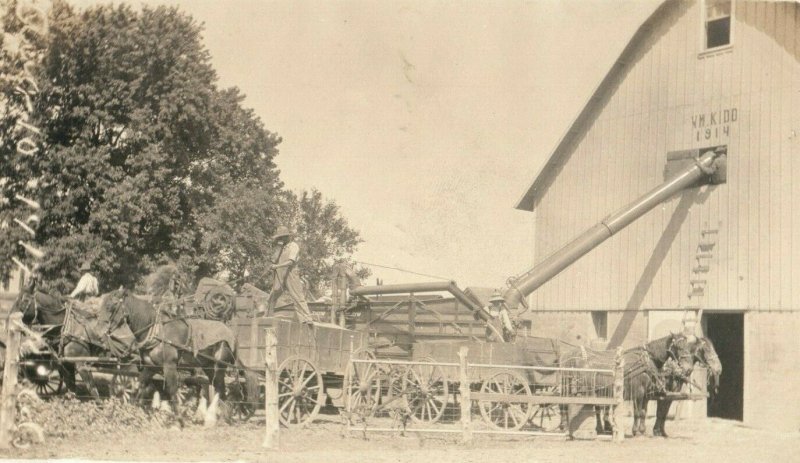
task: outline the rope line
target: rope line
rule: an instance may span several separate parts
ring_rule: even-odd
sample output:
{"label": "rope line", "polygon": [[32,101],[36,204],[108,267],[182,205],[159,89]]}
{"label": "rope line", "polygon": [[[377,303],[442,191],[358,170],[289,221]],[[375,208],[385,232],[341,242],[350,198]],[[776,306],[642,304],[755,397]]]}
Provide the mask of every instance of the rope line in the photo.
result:
{"label": "rope line", "polygon": [[388,266],[372,263],[361,261],[354,260],[353,262],[364,265],[394,270],[415,275],[429,277],[438,279],[446,281],[450,281],[452,279],[439,276],[421,273],[408,270],[400,268]]}

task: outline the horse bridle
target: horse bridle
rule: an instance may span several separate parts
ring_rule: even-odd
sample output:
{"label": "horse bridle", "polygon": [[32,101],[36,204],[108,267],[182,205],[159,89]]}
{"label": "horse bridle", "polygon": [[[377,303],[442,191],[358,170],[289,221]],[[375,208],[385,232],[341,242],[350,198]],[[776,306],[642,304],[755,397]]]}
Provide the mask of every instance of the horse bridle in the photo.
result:
{"label": "horse bridle", "polygon": [[[125,311],[120,318],[116,321],[120,307],[124,305],[125,293],[120,293],[113,307],[109,320],[110,322],[106,335],[110,335],[117,327],[125,323],[129,324],[131,311],[130,307],[126,306]],[[158,326],[162,323],[161,314],[161,310],[156,308],[154,321],[143,328],[132,333],[136,337],[143,332],[148,331],[148,333],[144,340],[140,344],[144,345],[149,340],[154,337]]]}
{"label": "horse bridle", "polygon": [[[719,356],[714,352],[708,353],[705,349],[709,342],[705,339],[701,338],[698,341],[698,345],[696,349],[693,354],[693,359],[701,364],[705,367],[710,370],[711,368],[710,362],[715,360],[719,361]],[[703,353],[702,359],[699,354],[698,354],[701,350]]]}
{"label": "horse bridle", "polygon": [[[124,304],[125,296],[125,292],[120,292],[113,303],[111,312],[109,318],[109,323],[108,330],[106,334],[110,334],[115,329],[125,323],[128,323],[130,312]],[[124,310],[121,317],[117,320],[120,309]]]}
{"label": "horse bridle", "polygon": [[27,292],[22,292],[20,295],[20,299],[26,302],[23,310],[21,310],[24,316],[28,314],[29,309],[33,306],[33,320],[41,323],[38,317],[40,312],[56,314],[66,311],[66,308],[62,306],[61,308],[52,310],[45,307],[40,307],[36,297],[36,292],[31,293]]}
{"label": "horse bridle", "polygon": [[686,337],[679,335],[673,335],[667,350],[668,359],[664,362],[664,367],[671,361],[677,366],[675,367],[669,366],[670,375],[675,377],[684,382],[691,382],[691,368],[687,374],[682,367],[682,361],[688,359],[690,364],[694,365],[694,360],[695,352],[688,348],[685,353],[679,353],[676,343],[676,339],[689,343]]}
{"label": "horse bridle", "polygon": [[35,293],[22,292],[20,295],[20,306],[24,300],[25,303],[23,311],[22,309],[23,319],[28,313],[29,309],[33,306],[33,322],[38,322],[38,305],[35,297]]}
{"label": "horse bridle", "polygon": [[[715,361],[719,364],[719,356],[712,348],[710,354],[705,347],[709,345],[707,339],[700,338],[696,349],[693,354],[694,360],[703,365],[707,372],[707,377],[718,375],[712,369],[711,362]],[[702,359],[698,352],[702,351],[703,352]]]}

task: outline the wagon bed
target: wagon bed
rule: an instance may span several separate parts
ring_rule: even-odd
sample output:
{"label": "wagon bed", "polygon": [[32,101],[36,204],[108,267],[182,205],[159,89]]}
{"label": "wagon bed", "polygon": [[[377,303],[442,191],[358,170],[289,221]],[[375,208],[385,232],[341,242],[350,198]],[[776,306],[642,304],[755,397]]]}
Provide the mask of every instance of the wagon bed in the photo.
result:
{"label": "wagon bed", "polygon": [[312,326],[304,325],[293,318],[273,316],[267,317],[234,318],[230,323],[237,337],[238,355],[248,369],[265,373],[266,357],[267,329],[273,329],[277,342],[276,347],[279,381],[278,389],[279,395],[278,402],[281,423],[288,426],[304,425],[313,421],[320,409],[329,400],[340,400],[344,395],[342,391],[345,376],[352,353],[367,349],[367,334],[327,323],[316,323]]}

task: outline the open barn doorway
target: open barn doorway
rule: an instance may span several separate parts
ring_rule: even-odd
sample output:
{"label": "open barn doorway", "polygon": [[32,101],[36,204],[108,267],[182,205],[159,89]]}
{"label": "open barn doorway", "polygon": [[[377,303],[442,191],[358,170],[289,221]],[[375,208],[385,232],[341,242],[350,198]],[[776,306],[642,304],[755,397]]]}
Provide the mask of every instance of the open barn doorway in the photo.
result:
{"label": "open barn doorway", "polygon": [[744,313],[704,313],[703,318],[706,336],[712,341],[721,361],[723,369],[720,381],[718,395],[707,402],[707,416],[712,417],[717,417],[742,421],[743,417],[744,352]]}

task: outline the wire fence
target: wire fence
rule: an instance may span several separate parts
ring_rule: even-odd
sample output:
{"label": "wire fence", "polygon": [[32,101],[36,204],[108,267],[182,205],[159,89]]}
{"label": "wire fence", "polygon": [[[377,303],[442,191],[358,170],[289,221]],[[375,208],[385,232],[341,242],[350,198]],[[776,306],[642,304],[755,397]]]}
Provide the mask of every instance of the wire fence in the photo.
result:
{"label": "wire fence", "polygon": [[616,408],[622,403],[622,368],[609,368],[550,367],[467,363],[465,350],[459,363],[373,359],[352,359],[344,385],[347,396],[344,413],[348,431],[383,432],[461,433],[467,441],[475,434],[547,435],[566,435],[570,433],[571,410],[587,406],[608,406]]}
{"label": "wire fence", "polygon": [[[331,402],[340,408],[346,430],[354,432],[407,432],[460,434],[464,441],[470,441],[475,434],[572,436],[575,411],[596,406],[611,407],[616,439],[622,439],[618,416],[623,399],[624,361],[620,351],[595,359],[588,353],[564,360],[557,366],[545,366],[468,362],[469,346],[460,346],[456,362],[437,362],[430,359],[420,360],[377,359],[367,351],[350,347],[344,359],[345,371],[321,370],[309,359],[293,356],[279,363],[277,335],[273,328],[266,328],[264,345],[265,365],[259,372],[259,397],[245,397],[242,380],[233,370],[227,382],[229,395],[226,402],[232,407],[257,404],[263,410],[267,429],[266,448],[277,448],[280,426],[307,426],[313,422],[320,408]],[[97,391],[102,396],[132,400],[139,387],[138,381],[139,363],[86,358],[77,360],[76,366],[91,374],[91,379],[79,374],[81,381],[77,398],[92,399]],[[37,392],[43,395],[59,395],[66,384],[62,368],[68,360],[34,356],[22,357],[17,363],[21,377],[37,385]],[[199,394],[212,383],[199,368],[185,368],[181,374],[182,394]],[[238,388],[242,395],[230,394]]]}

